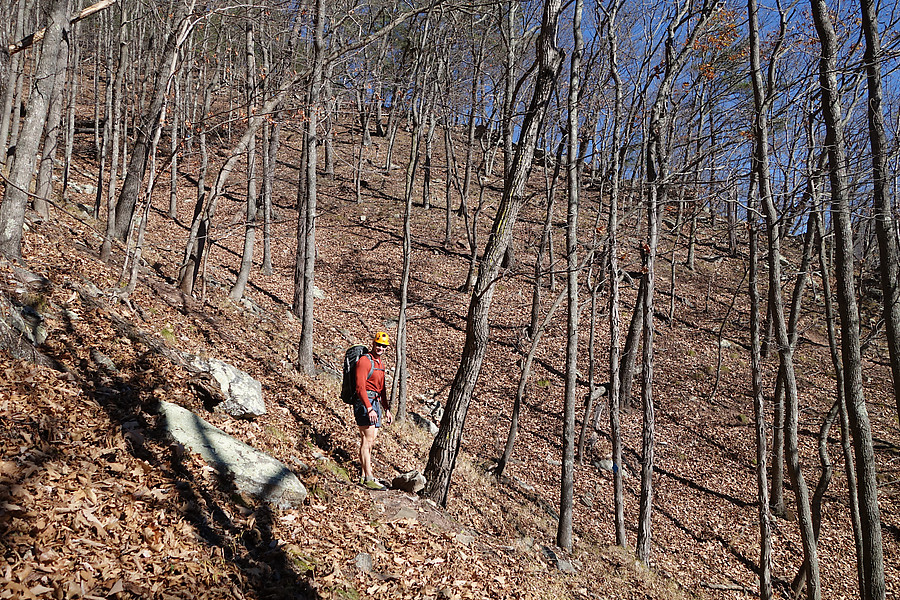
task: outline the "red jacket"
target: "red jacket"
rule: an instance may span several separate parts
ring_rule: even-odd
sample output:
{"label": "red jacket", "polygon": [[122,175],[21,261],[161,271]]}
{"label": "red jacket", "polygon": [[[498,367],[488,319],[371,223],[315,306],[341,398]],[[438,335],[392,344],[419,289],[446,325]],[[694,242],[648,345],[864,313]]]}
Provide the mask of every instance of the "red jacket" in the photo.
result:
{"label": "red jacket", "polygon": [[[356,367],[356,391],[358,396],[361,400],[368,410],[371,406],[367,392],[371,391],[377,393],[383,407],[386,409],[385,379],[383,362],[370,354],[365,354],[358,359]],[[370,369],[373,373],[368,377]]]}

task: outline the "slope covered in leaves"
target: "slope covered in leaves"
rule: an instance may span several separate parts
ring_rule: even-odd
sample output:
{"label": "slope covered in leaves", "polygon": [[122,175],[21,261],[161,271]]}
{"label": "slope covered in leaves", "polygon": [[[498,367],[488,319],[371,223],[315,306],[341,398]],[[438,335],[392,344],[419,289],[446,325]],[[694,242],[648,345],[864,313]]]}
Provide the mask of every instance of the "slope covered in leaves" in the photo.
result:
{"label": "slope covered in leaves", "polygon": [[[626,553],[592,548],[577,577],[558,573],[541,550],[548,542],[547,518],[534,518],[532,505],[517,505],[466,460],[457,479],[463,519],[455,519],[429,503],[397,491],[375,493],[353,484],[355,437],[347,409],[336,397],[337,379],[326,372],[314,379],[298,375],[284,358],[299,331],[288,316],[233,304],[214,291],[205,306],[183,296],[150,272],[127,303],[116,300],[116,271],[99,262],[86,244],[85,225],[60,213],[58,225],[42,224],[27,239],[28,273],[46,277],[40,296],[32,293],[20,267],[2,263],[3,297],[17,304],[34,304],[44,316],[49,338],[39,351],[55,368],[0,356],[0,548],[6,564],[0,568],[0,598],[348,598],[498,598],[598,597],[627,585],[638,596],[672,593],[668,584],[636,567]],[[159,399],[181,403],[244,441],[272,453],[293,468],[312,492],[307,506],[297,511],[276,511],[235,493],[226,478],[161,435],[154,406]],[[247,369],[264,383],[270,413],[255,422],[238,422],[206,410],[195,396],[191,377],[172,349],[217,356]],[[382,476],[389,477],[392,469],[421,467],[428,448],[426,436],[413,426],[399,425],[383,438],[377,457]]]}
{"label": "slope covered in leaves", "polygon": [[[108,267],[97,260],[103,226],[80,209],[92,196],[74,193],[50,223],[31,222],[24,249],[29,269],[52,282],[47,291],[32,293],[12,264],[2,263],[2,292],[10,301],[33,305],[45,314],[49,338],[40,349],[55,369],[0,355],[0,543],[7,565],[0,564],[1,597],[163,597],[600,598],[742,597],[755,586],[757,543],[752,415],[747,354],[747,319],[742,260],[725,258],[716,244],[723,232],[706,224],[695,271],[685,271],[683,242],[673,251],[674,236],[664,236],[659,312],[656,346],[657,464],[652,573],[635,565],[628,552],[612,549],[611,478],[595,465],[610,452],[604,424],[576,473],[574,574],[556,570],[546,550],[554,541],[558,500],[565,314],[552,319],[538,352],[508,478],[498,485],[487,473],[505,443],[531,302],[529,274],[546,207],[533,200],[516,234],[517,262],[498,283],[491,321],[492,339],[472,406],[447,511],[400,492],[369,493],[355,484],[357,435],[348,409],[337,397],[337,371],[345,348],[379,328],[395,333],[402,258],[402,177],[365,162],[363,203],[352,202],[351,133],[338,134],[337,176],[320,182],[315,353],[321,373],[311,378],[294,370],[300,326],[290,313],[294,269],[296,172],[289,159],[279,167],[272,238],[274,275],[254,271],[244,301],[227,299],[242,249],[241,190],[234,185],[216,217],[204,286],[193,299],[173,287],[193,210],[194,188],[183,178],[175,224],[164,215],[166,189],[156,191],[139,286],[125,301],[120,297],[121,249]],[[424,403],[445,399],[463,344],[468,294],[460,291],[470,262],[461,219],[445,245],[443,209],[414,209],[409,343],[410,409],[425,413]],[[228,432],[286,462],[312,491],[308,505],[298,511],[275,511],[235,494],[225,478],[160,435],[154,405],[161,399],[185,405]],[[889,398],[890,380],[877,338],[867,351],[867,391],[877,441],[889,593],[898,593],[898,433]],[[810,292],[800,328],[801,449],[808,481],[817,478],[816,435],[834,392],[819,295]],[[253,422],[235,421],[205,409],[176,350],[224,359],[261,380],[269,414]],[[836,471],[825,502],[821,547],[824,589],[829,597],[854,596],[853,543],[836,427],[829,446]],[[377,442],[376,471],[383,478],[424,467],[430,442],[426,433],[403,423],[387,429]],[[640,410],[622,416],[626,447],[626,519],[633,544],[639,486]],[[775,572],[783,589],[800,565],[800,538],[790,517],[776,521]],[[477,225],[481,245],[497,202],[500,180],[486,178],[485,209]],[[626,219],[625,266],[636,271],[640,224]],[[602,308],[596,343],[597,372],[606,372],[606,335]],[[588,307],[582,312],[581,381],[588,375]],[[589,188],[584,211],[596,211],[598,194]],[[771,390],[777,365],[766,362],[766,382]],[[625,287],[626,312],[633,305],[636,287]],[[560,290],[544,289],[544,310]],[[76,171],[86,175],[96,168],[85,159]],[[188,159],[180,167],[189,174],[198,166]],[[554,222],[553,235],[562,240],[562,225]]]}

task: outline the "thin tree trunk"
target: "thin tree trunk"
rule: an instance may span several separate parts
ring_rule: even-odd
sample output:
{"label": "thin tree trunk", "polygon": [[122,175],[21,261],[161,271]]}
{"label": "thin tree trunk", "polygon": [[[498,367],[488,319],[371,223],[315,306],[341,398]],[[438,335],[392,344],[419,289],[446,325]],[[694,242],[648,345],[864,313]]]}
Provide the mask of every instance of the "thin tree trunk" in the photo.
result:
{"label": "thin tree trunk", "polygon": [[556,538],[557,546],[569,552],[572,548],[574,477],[574,450],[576,430],[575,417],[577,390],[578,344],[578,275],[577,264],[579,195],[580,179],[578,109],[581,84],[581,64],[583,45],[581,25],[583,0],[575,0],[573,23],[574,48],[571,57],[568,102],[568,135],[569,143],[567,165],[568,203],[566,237],[567,257],[567,332],[563,427],[560,503],[559,521]]}
{"label": "thin tree trunk", "polygon": [[610,344],[609,355],[610,389],[608,393],[614,488],[613,501],[616,544],[621,547],[627,546],[624,518],[624,498],[622,464],[622,440],[619,416],[621,379],[620,374],[620,308],[618,250],[618,222],[619,196],[622,168],[620,157],[623,98],[623,87],[618,65],[618,29],[617,18],[622,0],[614,0],[607,16],[606,28],[609,51],[610,71],[614,84],[615,95],[612,143],[611,188],[610,192],[608,226],[608,259]]}
{"label": "thin tree trunk", "polygon": [[177,154],[180,136],[179,137],[180,122],[179,118],[181,113],[181,90],[183,78],[183,71],[179,71],[174,80],[174,101],[172,107],[172,119],[170,127],[170,178],[169,205],[167,214],[170,219],[175,219],[177,216],[178,200],[177,196],[178,180],[178,156]]}
{"label": "thin tree trunk", "polygon": [[[206,117],[209,113],[211,102],[212,91],[214,84],[210,83],[204,86],[203,109],[203,116],[199,124],[199,141],[200,165],[197,184],[197,198],[192,220],[192,230],[195,223],[197,227],[196,233],[192,233],[193,240],[188,243],[185,256],[179,276],[179,288],[186,294],[191,295],[199,269],[201,257],[205,254],[205,249],[207,241],[208,225],[206,217],[204,213],[209,193],[206,182],[208,173],[208,152],[206,128],[207,124]],[[206,69],[204,65],[201,69],[201,81],[205,80]],[[218,72],[215,79],[218,80]]]}
{"label": "thin tree trunk", "polygon": [[[396,347],[395,375],[391,392],[391,406],[395,407],[396,418],[400,421],[406,418],[407,394],[407,380],[408,376],[407,363],[408,352],[407,345],[407,311],[411,262],[411,245],[412,241],[411,222],[415,177],[423,133],[425,116],[423,113],[425,101],[424,90],[418,101],[419,107],[410,146],[410,154],[406,172],[405,189],[405,204],[403,226],[403,263],[401,276],[400,301]],[[414,105],[417,99],[413,99]]]}
{"label": "thin tree trunk", "polygon": [[[11,129],[14,121],[12,116],[13,108],[17,114],[21,95],[21,83],[24,72],[25,55],[20,53],[12,56],[10,63],[9,76],[4,87],[4,93],[0,117],[0,163],[7,164],[7,142],[10,138]],[[24,34],[24,25],[27,0],[19,0],[15,22],[14,39],[21,39]]]}
{"label": "thin tree trunk", "polygon": [[433,141],[436,123],[436,119],[434,109],[434,93],[426,116],[423,117],[423,122],[426,118],[428,122],[428,131],[425,135],[425,157],[423,167],[423,187],[422,192],[423,208],[427,210],[431,208],[432,184]]}
{"label": "thin tree trunk", "polygon": [[855,545],[857,574],[860,589],[864,588],[864,576],[863,565],[860,559],[863,554],[863,546],[862,529],[858,501],[854,459],[849,438],[849,427],[846,400],[844,396],[844,382],[843,369],[835,327],[835,315],[830,274],[831,265],[829,263],[825,239],[823,211],[817,202],[815,213],[815,222],[818,241],[819,266],[822,278],[822,286],[825,308],[825,320],[829,341],[829,347],[833,366],[835,370],[836,394],[841,401],[841,442],[844,461],[844,471],[847,481],[849,510]]}
{"label": "thin tree trunk", "polygon": [[812,13],[822,50],[819,62],[822,110],[826,127],[826,144],[829,156],[832,208],[836,252],[835,261],[841,333],[841,343],[845,396],[856,459],[857,490],[863,538],[863,554],[858,558],[862,563],[861,597],[865,600],[883,600],[885,596],[885,581],[880,514],[878,503],[875,460],[871,429],[863,392],[859,326],[859,313],[856,301],[853,266],[853,235],[849,204],[846,165],[846,155],[836,63],[837,38],[827,6],[823,0],[810,0]]}
{"label": "thin tree trunk", "polygon": [[765,419],[765,401],[762,380],[760,328],[760,298],[758,290],[758,222],[754,198],[757,176],[751,172],[751,179],[748,195],[749,255],[749,280],[748,285],[751,307],[750,322],[752,387],[754,399],[754,418],[756,429],[756,466],[758,502],[758,516],[760,539],[759,580],[759,600],[771,600],[773,595],[772,584],[772,528],[767,485],[767,425]]}
{"label": "thin tree trunk", "polygon": [[879,269],[883,294],[885,328],[888,345],[897,415],[900,420],[900,257],[890,196],[887,191],[887,180],[890,171],[887,164],[888,146],[884,122],[882,82],[882,51],[879,32],[878,14],[873,0],[859,0],[866,43],[865,59],[868,95],[867,111],[873,170],[873,201],[875,209],[875,228],[879,251],[880,263]]}
{"label": "thin tree trunk", "polygon": [[[256,135],[252,135],[249,140],[247,148],[247,190],[245,235],[241,262],[235,283],[230,291],[229,296],[233,301],[238,301],[242,298],[252,269],[253,257],[257,225],[258,188],[257,171]],[[249,115],[257,111],[256,92],[257,77],[256,70],[256,61],[253,25],[248,21],[246,28],[246,69],[247,105]]]}
{"label": "thin tree trunk", "polygon": [[527,383],[530,376],[534,357],[539,346],[542,335],[552,317],[566,295],[567,289],[559,293],[541,322],[537,327],[533,335],[528,353],[523,361],[510,421],[510,426],[503,454],[499,459],[493,475],[500,481],[510,461],[518,429],[522,403],[525,399],[527,388]]}
{"label": "thin tree trunk", "polygon": [[[324,103],[325,107],[324,118],[324,143],[325,177],[334,178],[335,153],[334,148],[334,127],[337,105],[333,90],[332,81],[334,65],[334,61],[329,61],[325,68],[323,83]],[[378,99],[377,106],[376,125],[379,137],[383,137],[384,133],[382,129],[380,113],[381,101]]]}
{"label": "thin tree trunk", "polygon": [[274,271],[272,262],[271,241],[271,225],[273,217],[273,194],[277,153],[280,146],[280,136],[283,124],[280,112],[275,111],[275,124],[268,137],[268,142],[265,147],[266,159],[263,188],[264,221],[263,228],[263,257],[262,270],[265,275],[272,275]]}
{"label": "thin tree trunk", "polygon": [[632,313],[623,351],[619,374],[621,384],[620,397],[620,406],[631,408],[635,405],[632,399],[632,391],[635,367],[641,339],[641,334],[643,327],[643,304],[646,291],[646,278],[641,276],[638,292]]}
{"label": "thin tree trunk", "polygon": [[76,32],[78,28],[77,25],[72,27],[70,34],[71,43],[69,44],[70,58],[68,62],[68,68],[69,74],[68,78],[67,115],[65,145],[61,193],[64,199],[68,188],[74,146],[76,106],[76,98],[79,92],[79,82],[82,78],[80,72],[80,47],[77,40]]}
{"label": "thin tree trunk", "polygon": [[123,9],[121,17],[121,23],[118,30],[117,63],[111,98],[111,105],[108,106],[107,119],[110,123],[108,132],[111,137],[109,144],[111,152],[109,181],[106,194],[107,204],[107,215],[105,235],[100,254],[100,259],[104,262],[109,262],[115,231],[117,204],[116,188],[117,184],[117,174],[121,131],[124,120],[121,114],[123,102],[122,91],[129,54],[125,39],[125,28],[126,16]]}
{"label": "thin tree trunk", "polygon": [[702,29],[713,12],[713,6],[705,1],[695,22],[677,54],[675,47],[676,31],[685,21],[690,4],[679,7],[668,26],[664,63],[665,73],[657,91],[657,97],[651,109],[645,158],[649,191],[647,202],[647,233],[641,249],[646,287],[643,303],[642,400],[643,411],[641,488],[636,552],[639,560],[648,564],[650,554],[653,495],[653,474],[655,454],[655,410],[653,398],[654,356],[654,308],[655,266],[659,233],[658,226],[658,209],[666,203],[669,173],[667,142],[671,121],[667,108],[670,101],[672,87]]}
{"label": "thin tree trunk", "polygon": [[191,26],[187,17],[193,9],[194,0],[188,3],[178,3],[178,8],[172,20],[172,28],[162,52],[154,78],[153,97],[137,128],[137,134],[120,194],[116,204],[115,224],[112,232],[113,236],[121,240],[127,236],[135,205],[146,171],[149,158],[150,141],[159,122],[169,80],[174,73],[178,58],[178,49],[186,38]]}
{"label": "thin tree trunk", "polygon": [[303,289],[303,310],[301,322],[301,332],[298,348],[298,365],[306,373],[310,375],[314,373],[315,367],[313,355],[314,310],[314,297],[313,293],[315,260],[315,221],[317,214],[317,129],[319,101],[321,92],[324,64],[324,27],[325,15],[324,0],[316,0],[313,71],[310,78],[309,93],[309,116],[306,139],[307,152],[306,209],[306,232],[304,254]]}
{"label": "thin tree trunk", "polygon": [[555,193],[561,167],[563,152],[565,148],[565,142],[563,139],[558,145],[552,177],[547,176],[547,165],[543,166],[547,191],[546,199],[547,203],[546,212],[542,229],[541,238],[537,250],[535,261],[533,281],[530,324],[528,330],[529,336],[533,336],[539,320],[543,282],[544,264],[544,258],[547,252],[550,238],[555,202]]}
{"label": "thin tree trunk", "polygon": [[801,469],[798,446],[799,401],[793,362],[793,351],[784,314],[781,283],[780,242],[778,219],[771,188],[767,113],[775,92],[774,77],[774,61],[784,36],[785,27],[784,12],[781,13],[781,30],[768,67],[768,81],[764,81],[760,60],[760,49],[756,0],[748,0],[748,11],[750,19],[750,58],[755,109],[753,168],[757,175],[761,202],[766,221],[771,318],[774,323],[785,395],[784,431],[785,458],[796,499],[796,504],[804,557],[809,567],[807,594],[808,600],[819,600],[821,596],[817,548],[813,530],[809,491]]}

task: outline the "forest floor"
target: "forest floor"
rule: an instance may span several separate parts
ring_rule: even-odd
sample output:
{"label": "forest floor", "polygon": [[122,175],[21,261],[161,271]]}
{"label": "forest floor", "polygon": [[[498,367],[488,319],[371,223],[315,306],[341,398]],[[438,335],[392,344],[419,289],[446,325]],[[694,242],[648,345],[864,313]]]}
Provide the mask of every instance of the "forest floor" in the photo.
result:
{"label": "forest floor", "polygon": [[[197,191],[186,177],[179,179],[179,216],[168,220],[167,175],[155,193],[138,286],[126,303],[119,300],[122,248],[108,266],[97,259],[105,224],[88,216],[93,196],[73,190],[44,223],[30,215],[23,250],[28,269],[52,282],[38,294],[23,292],[22,273],[7,262],[0,263],[0,290],[9,299],[32,304],[44,314],[49,337],[39,349],[57,368],[43,367],[0,353],[0,552],[0,597],[282,598],[744,598],[754,595],[758,554],[754,428],[749,368],[745,260],[726,256],[724,223],[702,220],[694,271],[685,269],[685,238],[666,230],[660,245],[655,343],[656,471],[650,569],[614,545],[611,476],[595,465],[610,454],[607,413],[575,476],[575,547],[570,555],[554,548],[559,497],[566,314],[558,310],[541,343],[522,413],[513,459],[501,484],[488,473],[505,444],[530,312],[534,253],[546,211],[543,169],[533,171],[535,198],[527,205],[516,231],[516,264],[498,281],[491,316],[491,340],[470,411],[446,510],[401,491],[370,492],[358,486],[357,434],[349,408],[337,397],[344,349],[383,328],[395,334],[402,262],[403,168],[383,171],[386,140],[375,138],[362,175],[362,203],[356,203],[351,174],[359,132],[341,131],[336,140],[336,177],[319,180],[316,284],[324,296],[315,303],[315,357],[322,371],[313,378],[295,370],[300,324],[291,314],[296,228],[297,136],[286,135],[275,190],[271,277],[254,268],[243,302],[227,298],[239,265],[244,233],[244,185],[235,179],[217,212],[203,288],[190,298],[174,287]],[[433,208],[414,208],[409,307],[409,409],[423,414],[433,398],[444,403],[462,351],[469,294],[459,291],[468,270],[468,245],[461,218],[445,245],[443,172],[436,176]],[[274,510],[234,493],[203,461],[172,446],[157,429],[156,401],[176,402],[291,467],[311,490],[308,504],[299,510]],[[900,440],[884,343],[876,335],[865,351],[865,388],[878,462],[888,598],[900,598]],[[819,427],[835,396],[820,289],[814,287],[805,294],[797,360],[803,473],[812,488],[820,473],[816,449]],[[190,385],[191,374],[168,357],[171,348],[228,361],[261,381],[269,413],[253,421],[238,421],[205,409]],[[825,497],[820,545],[823,598],[857,598],[854,549],[838,425],[827,438],[835,473]],[[423,470],[430,446],[429,434],[407,422],[383,429],[375,453],[376,472],[384,480],[413,469]],[[626,522],[630,545],[635,541],[640,482],[641,410],[624,411]],[[789,482],[786,518],[774,519],[774,572],[781,597],[801,563],[801,548]],[[606,294],[599,295],[595,343],[597,382],[608,380]],[[635,214],[623,223],[623,268],[638,272],[640,227]],[[478,246],[483,247],[503,182],[497,175],[486,180],[485,208],[478,222]],[[96,168],[84,139],[73,178],[86,193]],[[588,187],[584,195],[581,239],[590,240],[599,193]],[[580,380],[587,380],[590,304],[581,313]],[[544,310],[564,285],[564,270],[557,258],[555,289],[544,289]],[[637,287],[624,284],[623,328],[627,326]],[[564,244],[564,222],[557,216],[552,227],[558,257]],[[765,361],[765,389],[773,390],[777,356]],[[400,138],[393,162],[405,164],[409,141]],[[571,573],[556,568],[553,556],[572,562]],[[787,248],[787,264],[796,268],[796,248]],[[196,164],[187,160],[180,168],[195,177]]]}

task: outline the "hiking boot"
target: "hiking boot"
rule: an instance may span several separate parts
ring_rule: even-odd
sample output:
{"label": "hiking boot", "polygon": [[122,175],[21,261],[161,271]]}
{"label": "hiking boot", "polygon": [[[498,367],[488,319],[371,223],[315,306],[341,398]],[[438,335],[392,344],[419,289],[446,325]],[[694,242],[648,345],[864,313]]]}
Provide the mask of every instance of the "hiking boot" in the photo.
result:
{"label": "hiking boot", "polygon": [[381,483],[374,479],[363,479],[360,484],[371,490],[375,490],[379,491],[387,489]]}

